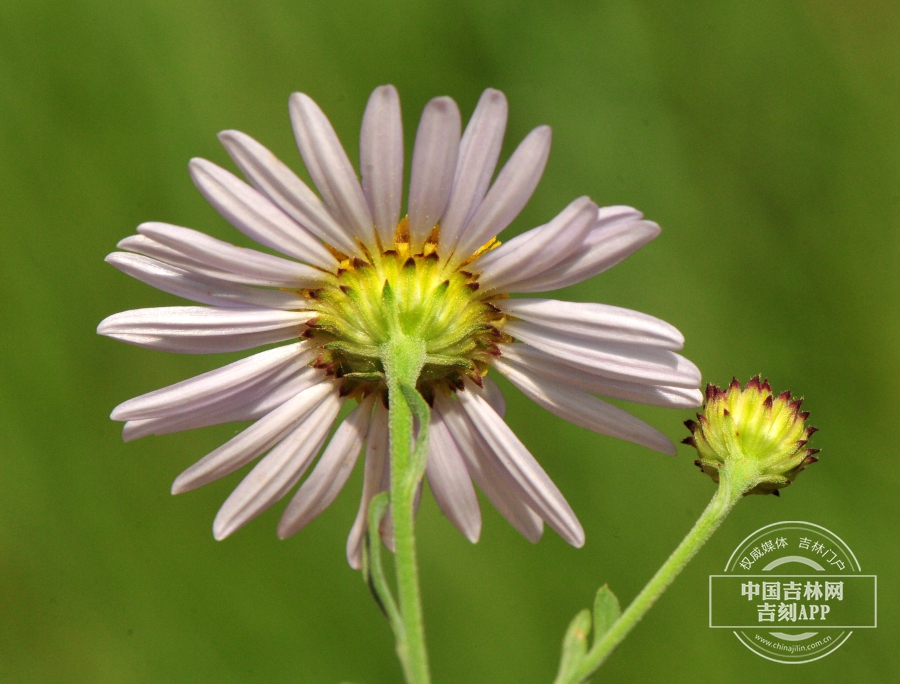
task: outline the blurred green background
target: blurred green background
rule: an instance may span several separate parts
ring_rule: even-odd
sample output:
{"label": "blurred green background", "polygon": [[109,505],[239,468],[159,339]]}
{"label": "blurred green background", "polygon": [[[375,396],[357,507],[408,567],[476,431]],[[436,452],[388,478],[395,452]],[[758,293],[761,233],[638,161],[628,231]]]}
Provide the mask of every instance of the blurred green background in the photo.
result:
{"label": "blurred green background", "polygon": [[[900,8],[888,0],[780,2],[381,2],[6,0],[0,3],[0,516],[0,682],[395,683],[401,679],[389,630],[358,575],[345,564],[344,542],[358,504],[360,472],[322,518],[285,543],[273,531],[283,503],[221,544],[210,535],[213,516],[241,475],[173,499],[168,488],[178,472],[236,432],[234,425],[124,444],[107,414],[122,400],[223,364],[223,358],[168,355],[134,348],[95,335],[96,323],[115,311],[177,302],[105,266],[103,257],[142,221],[159,219],[240,241],[193,188],[185,169],[193,155],[231,166],[214,135],[225,127],[245,130],[300,170],[287,115],[288,93],[301,89],[320,102],[355,160],[361,114],[372,87],[393,82],[401,93],[409,149],[420,109],[433,95],[452,95],[467,118],[485,86],[506,91],[511,114],[504,155],[535,125],[552,124],[555,144],[543,183],[508,235],[545,221],[578,195],[588,194],[601,204],[632,204],[665,227],[661,237],[615,269],[559,296],[637,308],[672,322],[687,335],[686,353],[714,383],[765,373],[776,388],[806,395],[823,460],[781,496],[747,498],[596,678],[604,682],[899,682],[897,433],[900,320]],[[571,549],[550,531],[533,547],[485,504],[482,540],[472,547],[424,497],[418,529],[428,634],[435,682],[550,682],[565,625],[604,581],[628,602],[689,528],[714,491],[685,446],[674,459],[582,430],[548,415],[508,386],[508,420],[565,493],[588,533],[584,549]],[[789,668],[752,655],[727,631],[707,628],[707,574],[719,572],[739,540],[765,524],[795,518],[824,525],[849,542],[866,572],[880,575],[880,627],[858,632],[838,652],[818,662]],[[680,441],[689,412],[637,408],[635,412]]]}

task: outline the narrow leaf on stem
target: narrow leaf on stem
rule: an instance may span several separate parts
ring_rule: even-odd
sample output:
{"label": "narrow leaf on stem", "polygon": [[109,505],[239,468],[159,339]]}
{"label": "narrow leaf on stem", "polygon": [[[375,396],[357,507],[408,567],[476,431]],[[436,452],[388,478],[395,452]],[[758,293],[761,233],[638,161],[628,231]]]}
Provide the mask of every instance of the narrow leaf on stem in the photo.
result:
{"label": "narrow leaf on stem", "polygon": [[566,680],[572,672],[576,671],[583,660],[587,652],[588,639],[591,628],[591,612],[585,608],[577,614],[570,624],[564,638],[559,672],[557,678],[559,680]]}
{"label": "narrow leaf on stem", "polygon": [[621,612],[619,601],[613,592],[609,588],[605,583],[598,591],[595,598],[594,607],[594,643],[597,643],[602,636],[609,630],[620,616]]}
{"label": "narrow leaf on stem", "polygon": [[362,573],[376,602],[389,621],[399,643],[404,637],[403,627],[398,608],[383,571],[381,556],[381,546],[379,528],[382,520],[387,512],[390,500],[388,492],[381,492],[373,498],[369,506],[368,519],[368,529],[363,541],[362,560]]}
{"label": "narrow leaf on stem", "polygon": [[418,424],[415,445],[412,455],[409,471],[412,487],[417,486],[425,471],[429,448],[429,436],[430,410],[427,403],[419,392],[411,385],[401,382],[400,388],[409,407]]}

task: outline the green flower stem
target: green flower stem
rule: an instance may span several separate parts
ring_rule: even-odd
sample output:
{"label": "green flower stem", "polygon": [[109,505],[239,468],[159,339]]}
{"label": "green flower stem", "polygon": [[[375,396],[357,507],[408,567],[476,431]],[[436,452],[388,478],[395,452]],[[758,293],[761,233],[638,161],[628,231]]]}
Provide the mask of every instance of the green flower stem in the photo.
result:
{"label": "green flower stem", "polygon": [[600,637],[584,657],[579,666],[561,679],[557,679],[556,684],[574,684],[583,682],[596,671],[643,617],[712,535],[744,493],[757,484],[758,476],[756,468],[751,463],[740,462],[728,463],[720,472],[720,483],[716,493],[689,533],[645,587],[608,631]]}
{"label": "green flower stem", "polygon": [[[411,406],[404,392],[414,388],[425,359],[425,346],[422,340],[394,331],[391,340],[380,350],[387,380],[389,401],[390,466],[391,470],[390,499],[395,541],[395,562],[400,616],[403,630],[403,639],[398,642],[397,648],[408,684],[428,684],[430,680],[420,596],[414,534],[414,501],[424,462],[419,447],[415,453],[411,450],[413,435],[413,410],[421,416],[421,405]],[[425,439],[426,450],[428,422],[420,419],[419,442]]]}

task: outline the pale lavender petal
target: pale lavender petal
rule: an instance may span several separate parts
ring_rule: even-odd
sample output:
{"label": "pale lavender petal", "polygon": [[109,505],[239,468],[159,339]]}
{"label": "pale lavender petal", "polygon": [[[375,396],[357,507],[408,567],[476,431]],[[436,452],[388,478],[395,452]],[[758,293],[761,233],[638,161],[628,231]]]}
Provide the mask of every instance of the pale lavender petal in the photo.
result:
{"label": "pale lavender petal", "polygon": [[185,354],[203,354],[226,353],[244,350],[290,339],[295,335],[286,336],[275,331],[267,331],[253,333],[201,338],[189,337],[180,338],[150,335],[126,334],[106,334],[109,338],[136,346],[163,352]]}
{"label": "pale lavender petal", "polygon": [[597,228],[608,227],[620,222],[624,222],[628,223],[640,220],[644,217],[641,211],[626,205],[610,205],[612,206],[601,207],[598,209]]}
{"label": "pale lavender petal", "polygon": [[186,413],[174,413],[155,418],[126,421],[123,429],[123,441],[127,442],[149,435],[163,435],[231,422],[255,421],[265,416],[298,394],[323,381],[326,377],[324,371],[306,366],[298,371],[291,368],[284,369],[236,393],[207,406],[201,411]]}
{"label": "pale lavender petal", "polygon": [[458,160],[451,193],[445,212],[441,219],[440,240],[440,254],[452,254],[464,227],[483,200],[488,188],[500,154],[507,120],[508,107],[505,95],[500,91],[490,88],[484,91],[466,128],[460,143]]}
{"label": "pale lavender petal", "polygon": [[[188,257],[182,252],[162,244],[144,235],[137,234],[123,239],[116,245],[121,249],[152,258],[202,276],[250,286],[271,287],[281,287],[286,284],[266,278],[261,278],[228,272]],[[296,283],[292,277],[291,283]]]}
{"label": "pale lavender petal", "polygon": [[[482,394],[486,400],[491,406],[501,417],[505,416],[506,410],[506,403],[502,391],[496,383],[489,377],[484,377],[482,380],[483,385]],[[466,387],[477,389],[473,383],[469,382]]]}
{"label": "pale lavender petal", "polygon": [[[560,243],[551,243],[547,236],[559,234],[559,225],[543,224],[522,233],[485,253],[466,270],[471,271],[486,270],[495,261],[502,257],[504,262],[514,261],[521,270],[503,278],[502,282],[492,282],[489,289],[499,289],[503,292],[515,292],[517,283],[531,281],[522,276],[521,272],[533,275],[547,272],[548,268],[538,272],[527,259],[518,258],[519,248],[527,245],[533,241],[538,241],[542,244],[550,244],[551,254],[546,255],[557,265],[562,264],[583,249],[583,241],[575,241],[565,236]],[[484,285],[480,281],[478,286]]]}
{"label": "pale lavender petal", "polygon": [[311,387],[283,404],[193,465],[178,476],[172,485],[172,493],[177,494],[192,490],[221,478],[240,468],[271,448],[296,426],[297,422],[325,400],[328,395],[337,393],[337,385],[335,381],[328,380]]}
{"label": "pale lavender petal", "polygon": [[305,94],[295,93],[290,97],[289,106],[296,141],[309,174],[334,217],[354,236],[372,252],[377,248],[372,218],[364,194],[351,164],[335,132],[326,116],[314,101]]}
{"label": "pale lavender petal", "polygon": [[570,422],[598,433],[630,441],[666,454],[675,455],[676,451],[672,442],[656,429],[628,413],[579,390],[569,388],[536,375],[523,372],[522,368],[501,359],[494,359],[494,365],[517,387],[530,398],[544,408]]}
{"label": "pale lavender petal", "polygon": [[555,382],[590,393],[627,401],[662,407],[683,409],[696,407],[702,405],[703,397],[701,390],[676,387],[641,384],[608,378],[589,372],[584,368],[576,368],[526,344],[499,344],[503,360],[510,360],[530,373],[535,373]]}
{"label": "pale lavender petal", "polygon": [[99,334],[147,348],[180,353],[219,353],[242,350],[266,344],[298,338],[303,330],[303,324],[314,315],[310,312],[296,312],[257,308],[237,309],[186,306],[140,309],[118,313],[104,319],[96,329]]}
{"label": "pale lavender petal", "polygon": [[200,274],[141,255],[124,252],[116,252],[107,256],[105,261],[124,273],[169,294],[205,304],[226,307],[245,307],[250,306],[294,310],[306,308],[306,299],[297,293],[278,290],[268,290],[252,288]]}
{"label": "pale lavender petal", "polygon": [[460,114],[456,104],[450,97],[439,97],[431,100],[424,109],[418,129],[412,159],[408,217],[412,251],[418,254],[426,239],[440,219],[446,207],[453,184],[460,141]]}
{"label": "pale lavender petal", "polygon": [[219,273],[232,273],[242,278],[251,279],[257,283],[279,287],[289,287],[298,289],[318,287],[332,279],[328,273],[304,264],[251,249],[238,247],[191,229],[154,222],[139,225],[138,230],[142,235],[179,253],[188,260],[184,266],[176,261],[174,265],[191,269],[191,263],[211,268],[210,276]]}
{"label": "pale lavender petal", "polygon": [[684,337],[675,327],[655,317],[628,309],[596,303],[567,302],[558,300],[521,298],[495,300],[492,304],[508,315],[554,331],[597,341],[641,345],[679,351],[684,346]]}
{"label": "pale lavender petal", "polygon": [[319,240],[270,201],[267,197],[224,169],[204,159],[194,158],[189,164],[189,171],[196,186],[212,206],[237,229],[258,243],[327,271],[335,272],[339,265],[336,259]]}
{"label": "pale lavender petal", "polygon": [[200,426],[219,424],[227,422],[256,421],[307,389],[327,379],[325,371],[307,366],[297,371],[288,368],[273,377],[269,389],[265,388],[263,383],[243,391],[236,397],[233,406],[227,407],[223,403],[215,406],[213,414],[205,414],[202,418],[198,416],[196,423],[204,423]]}
{"label": "pale lavender petal", "polygon": [[316,351],[310,350],[308,340],[268,350],[194,377],[125,401],[114,409],[110,417],[114,420],[144,419],[169,415],[173,412],[196,411],[202,409],[212,403],[232,395],[286,367],[303,367]]}
{"label": "pale lavender petal", "polygon": [[497,235],[512,222],[529,200],[541,177],[549,154],[551,139],[551,129],[547,126],[541,126],[532,131],[522,142],[504,166],[487,195],[465,227],[450,262],[454,264],[461,263],[485,243]]}
{"label": "pale lavender petal", "polygon": [[621,221],[595,228],[587,237],[583,246],[576,254],[543,273],[537,274],[529,273],[522,280],[510,282],[506,285],[508,291],[523,292],[540,292],[558,289],[586,280],[614,266],[659,235],[661,231],[656,223],[641,220],[632,222]]}
{"label": "pale lavender petal", "polygon": [[383,489],[383,476],[388,467],[388,417],[387,410],[381,402],[376,402],[372,420],[366,440],[365,462],[363,488],[360,507],[347,541],[347,559],[352,568],[359,570],[361,566],[362,543],[368,524],[368,511],[372,498]]}
{"label": "pale lavender petal", "polygon": [[387,250],[393,246],[395,233],[400,217],[403,188],[404,147],[400,103],[396,88],[390,84],[375,89],[369,99],[363,118],[360,137],[360,168],[363,188],[382,247]]}
{"label": "pale lavender petal", "polygon": [[472,270],[482,272],[478,282],[485,291],[506,288],[507,284],[521,279],[523,273],[539,273],[554,266],[577,249],[583,242],[595,221],[597,206],[586,196],[575,200],[548,224],[527,232],[493,250],[481,258],[472,266]]}
{"label": "pale lavender petal", "polygon": [[[383,544],[392,552],[396,552],[393,525],[392,508],[389,504],[379,527],[379,533]],[[380,491],[390,491],[391,487],[390,448],[390,440],[388,440],[388,454],[385,466],[382,471],[380,487]],[[416,494],[415,506],[417,507],[420,494],[421,482]]]}
{"label": "pale lavender petal", "polygon": [[463,458],[468,471],[471,477],[505,519],[528,540],[535,544],[541,538],[543,530],[542,520],[521,498],[517,490],[503,470],[499,468],[493,455],[489,453],[490,449],[472,425],[466,413],[457,401],[438,395],[435,400],[434,410],[439,412],[447,428],[448,436],[457,444],[457,451]]}
{"label": "pale lavender petal", "polygon": [[352,236],[334,218],[324,204],[312,190],[269,150],[251,137],[238,131],[229,130],[221,132],[218,136],[234,162],[255,188],[269,198],[283,211],[318,238],[348,255],[361,256],[362,252]]}
{"label": "pale lavender petal", "polygon": [[472,392],[458,392],[457,396],[461,405],[478,432],[496,457],[496,463],[504,468],[512,483],[527,503],[566,541],[576,547],[584,545],[584,532],[577,518],[561,493],[537,462],[502,419],[483,398]]}
{"label": "pale lavender petal", "polygon": [[339,493],[352,472],[369,428],[373,408],[374,398],[370,396],[361,402],[339,426],[310,476],[303,483],[285,510],[278,525],[277,531],[279,538],[284,539],[296,533],[314,519],[330,505]]}
{"label": "pale lavender petal", "polygon": [[222,540],[266,510],[285,495],[300,479],[326,441],[330,430],[344,400],[335,393],[325,397],[323,401],[269,452],[251,471],[231,494],[220,509],[213,524],[214,538]]}
{"label": "pale lavender petal", "polygon": [[440,413],[433,411],[431,416],[429,450],[426,473],[432,492],[438,505],[444,514],[463,534],[472,543],[478,542],[481,530],[481,516],[476,494],[462,456],[447,428]]}
{"label": "pale lavender petal", "polygon": [[[124,238],[116,244],[119,249],[153,258],[157,260],[197,272],[200,269],[206,267],[202,263],[189,259],[180,251],[166,246],[144,235],[136,234]],[[220,277],[217,272],[216,276]]]}
{"label": "pale lavender petal", "polygon": [[615,379],[653,385],[662,385],[694,389],[699,386],[701,378],[699,369],[687,359],[668,350],[651,347],[592,342],[583,338],[546,329],[526,321],[507,321],[502,328],[504,332],[574,367],[584,369],[588,372]]}

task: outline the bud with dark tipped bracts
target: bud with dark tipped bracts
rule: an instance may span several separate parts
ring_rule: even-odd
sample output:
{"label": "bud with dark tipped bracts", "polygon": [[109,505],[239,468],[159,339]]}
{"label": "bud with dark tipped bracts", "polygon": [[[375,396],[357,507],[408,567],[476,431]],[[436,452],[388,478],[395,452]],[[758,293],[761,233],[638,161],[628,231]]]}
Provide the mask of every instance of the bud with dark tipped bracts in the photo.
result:
{"label": "bud with dark tipped bracts", "polygon": [[735,378],[725,391],[712,384],[707,386],[705,406],[697,421],[686,421],[686,425],[693,435],[683,441],[696,448],[700,457],[695,463],[715,481],[719,482],[720,470],[728,464],[741,464],[741,470],[755,472],[755,481],[745,493],[766,494],[777,494],[779,489],[791,484],[800,472],[816,461],[819,449],[807,448],[808,441],[817,428],[804,425],[809,413],[800,411],[802,399],[794,399],[789,391],[774,395],[768,382],[757,376],[749,381],[743,390]]}

